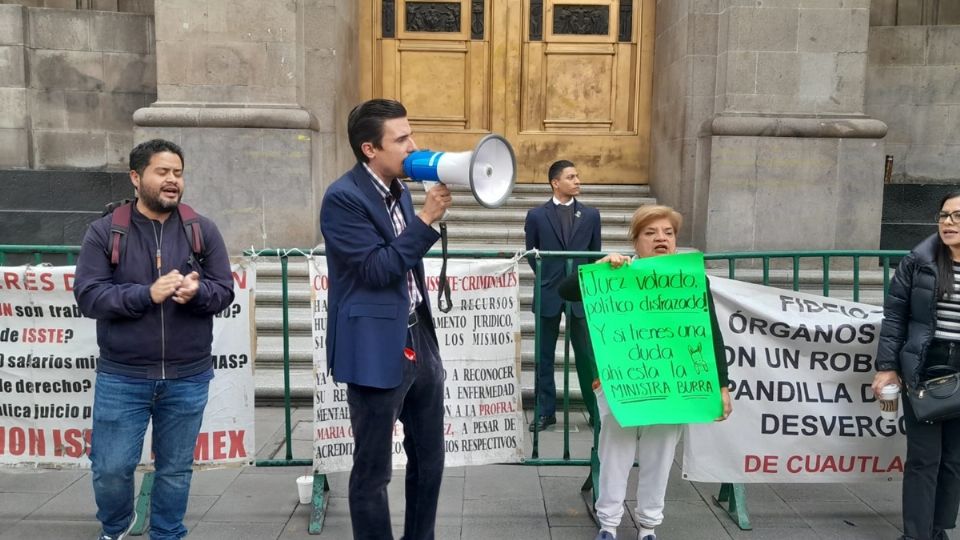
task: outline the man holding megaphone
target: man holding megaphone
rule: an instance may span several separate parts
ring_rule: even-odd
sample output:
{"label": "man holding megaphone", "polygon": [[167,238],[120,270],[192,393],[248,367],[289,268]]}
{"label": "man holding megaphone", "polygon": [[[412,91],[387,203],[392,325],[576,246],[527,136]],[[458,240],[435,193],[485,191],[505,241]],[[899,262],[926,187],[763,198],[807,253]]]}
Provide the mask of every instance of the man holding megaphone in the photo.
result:
{"label": "man holding megaphone", "polygon": [[326,249],[329,276],[327,346],[327,362],[336,383],[347,383],[347,396],[354,438],[354,462],[349,482],[349,500],[354,539],[388,539],[392,537],[387,491],[392,469],[392,434],[397,418],[404,425],[404,447],[408,460],[405,486],[406,502],[404,540],[432,540],[444,460],[443,419],[443,371],[424,280],[423,257],[440,236],[430,225],[441,219],[452,200],[449,189],[441,183],[427,192],[422,210],[415,215],[411,195],[399,178],[404,176],[403,160],[417,149],[404,106],[395,100],[375,99],[360,104],[350,112],[347,123],[348,137],[358,163],[329,187],[322,202],[320,218]]}

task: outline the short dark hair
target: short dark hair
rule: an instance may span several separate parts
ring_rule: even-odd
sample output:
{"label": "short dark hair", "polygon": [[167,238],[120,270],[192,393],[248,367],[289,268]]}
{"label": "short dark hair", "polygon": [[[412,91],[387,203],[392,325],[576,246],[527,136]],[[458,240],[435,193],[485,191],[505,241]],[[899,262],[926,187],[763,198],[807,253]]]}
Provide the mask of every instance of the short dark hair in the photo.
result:
{"label": "short dark hair", "polygon": [[548,171],[548,183],[555,179],[558,179],[565,168],[571,167],[575,167],[574,163],[568,160],[558,160],[553,163],[550,167]]}
{"label": "short dark hair", "polygon": [[386,120],[407,117],[406,108],[398,101],[386,99],[372,99],[357,106],[349,113],[347,123],[348,136],[351,148],[358,162],[367,163],[368,159],[361,150],[361,145],[366,142],[370,142],[376,148],[381,148],[383,136],[383,126]]}
{"label": "short dark hair", "polygon": [[154,155],[158,153],[167,152],[173,153],[180,157],[181,163],[185,163],[182,149],[176,143],[162,139],[152,139],[139,144],[132,149],[129,156],[129,166],[131,171],[136,171],[138,175],[142,176],[145,169]]}

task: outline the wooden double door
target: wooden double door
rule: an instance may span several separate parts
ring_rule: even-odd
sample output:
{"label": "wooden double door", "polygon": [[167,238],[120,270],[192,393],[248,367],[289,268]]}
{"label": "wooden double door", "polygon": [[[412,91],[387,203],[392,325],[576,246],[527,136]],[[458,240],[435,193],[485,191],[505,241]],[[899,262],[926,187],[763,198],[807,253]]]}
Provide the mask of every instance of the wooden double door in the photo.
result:
{"label": "wooden double door", "polygon": [[630,184],[647,183],[649,172],[649,144],[655,0],[361,0],[360,19],[361,92],[363,99],[382,97],[400,100],[406,105],[419,147],[451,151],[469,150],[486,133],[501,133],[512,143],[517,157],[519,182],[545,182],[547,167],[558,158],[574,161],[585,181],[592,183]]}

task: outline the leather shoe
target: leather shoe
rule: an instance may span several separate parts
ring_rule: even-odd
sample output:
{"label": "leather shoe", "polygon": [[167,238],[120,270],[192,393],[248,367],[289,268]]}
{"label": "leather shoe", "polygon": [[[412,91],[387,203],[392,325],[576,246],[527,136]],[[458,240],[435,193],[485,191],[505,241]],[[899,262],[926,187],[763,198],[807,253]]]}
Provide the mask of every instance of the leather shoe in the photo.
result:
{"label": "leather shoe", "polygon": [[557,423],[556,415],[550,415],[548,416],[540,416],[538,421],[532,422],[529,427],[529,432],[542,431],[548,427]]}

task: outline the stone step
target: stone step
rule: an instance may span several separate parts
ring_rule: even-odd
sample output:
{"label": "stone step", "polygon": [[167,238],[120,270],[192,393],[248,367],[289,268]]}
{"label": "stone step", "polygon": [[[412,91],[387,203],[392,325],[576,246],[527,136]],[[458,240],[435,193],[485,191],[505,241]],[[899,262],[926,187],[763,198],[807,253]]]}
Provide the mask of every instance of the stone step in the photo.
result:
{"label": "stone step", "polygon": [[[522,248],[525,244],[525,235],[522,223],[514,225],[504,225],[498,226],[485,223],[481,224],[474,222],[449,222],[448,227],[448,238],[452,241],[468,243],[472,242],[485,241],[490,245],[487,249],[502,249],[506,246],[518,246]],[[602,227],[603,237],[622,238],[627,238],[628,230],[626,226],[620,225]],[[439,243],[434,246],[435,250],[440,248]]]}
{"label": "stone step", "polygon": [[[621,184],[617,185],[607,184],[601,184],[581,183],[581,190],[583,194],[592,193],[610,195],[639,195],[649,197],[653,196],[649,184]],[[547,198],[553,194],[550,185],[546,181],[531,183],[516,183],[511,194],[524,195],[542,195]],[[422,185],[417,182],[405,182],[413,195],[424,192]],[[464,185],[449,185],[450,192],[461,193],[470,193],[469,187]]]}
{"label": "stone step", "polygon": [[[589,206],[601,208],[601,214],[612,211],[627,212],[632,212],[641,205],[656,203],[654,198],[639,196],[617,196],[606,199],[595,195],[579,197],[580,201]],[[541,205],[549,199],[549,195],[545,196],[526,195],[513,195],[500,208],[513,210],[520,213],[521,217],[525,215],[526,211]],[[452,213],[458,210],[462,211],[471,210],[479,212],[488,210],[477,203],[473,196],[468,193],[453,193],[450,211]],[[414,205],[419,208],[423,203],[424,194],[415,195],[413,197]]]}
{"label": "stone step", "polygon": [[[656,199],[651,196],[649,185],[582,185],[582,195],[577,199],[589,206],[594,206],[601,209],[601,215],[608,213],[631,214],[641,204],[656,204]],[[517,184],[510,196],[499,209],[513,214],[515,219],[523,220],[527,210],[544,204],[552,195],[549,185],[545,182],[541,184]],[[470,215],[485,213],[491,211],[477,203],[467,186],[453,185],[449,188],[453,194],[451,214]],[[408,183],[415,206],[421,206],[425,198],[425,192],[418,183]]]}
{"label": "stone step", "polygon": [[[500,223],[505,226],[522,228],[526,217],[526,212],[522,212],[509,208],[485,209],[468,212],[462,212],[457,208],[453,208],[447,217],[446,222],[452,226],[461,222]],[[629,226],[635,208],[621,211],[611,211],[605,210],[601,215],[601,222],[604,236],[609,237],[606,228],[610,226]]]}

